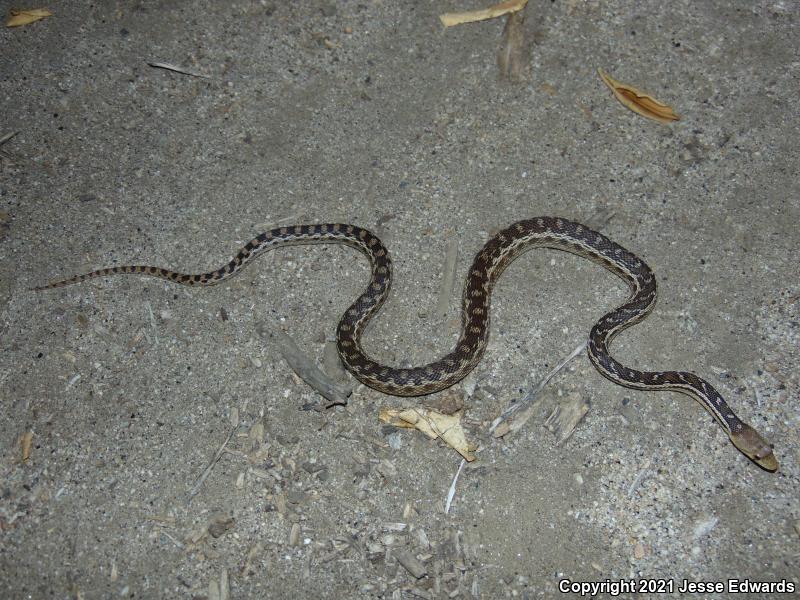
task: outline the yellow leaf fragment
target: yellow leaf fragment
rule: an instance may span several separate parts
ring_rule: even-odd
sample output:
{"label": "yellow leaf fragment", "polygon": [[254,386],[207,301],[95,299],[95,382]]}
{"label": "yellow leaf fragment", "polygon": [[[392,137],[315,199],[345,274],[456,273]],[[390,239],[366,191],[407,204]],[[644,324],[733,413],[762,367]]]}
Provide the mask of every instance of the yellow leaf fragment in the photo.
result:
{"label": "yellow leaf fragment", "polygon": [[418,429],[432,439],[439,438],[458,452],[468,461],[472,461],[476,459],[472,453],[477,447],[468,442],[460,422],[461,412],[451,415],[447,415],[425,408],[415,408],[402,410],[385,408],[380,411],[379,419],[388,424],[398,427]]}
{"label": "yellow leaf fragment", "polygon": [[632,86],[620,83],[598,67],[598,73],[602,80],[611,90],[618,101],[631,110],[644,117],[664,123],[680,120],[680,116],[676,114],[670,106],[661,102]]}
{"label": "yellow leaf fragment", "polygon": [[18,9],[10,9],[9,13],[9,17],[6,23],[6,27],[15,27],[27,25],[53,15],[49,10],[41,8],[36,9],[26,9],[22,10]]}
{"label": "yellow leaf fragment", "polygon": [[473,11],[450,13],[446,13],[439,16],[440,20],[445,27],[495,18],[510,13],[516,12],[522,10],[526,5],[529,0],[509,0],[486,8]]}

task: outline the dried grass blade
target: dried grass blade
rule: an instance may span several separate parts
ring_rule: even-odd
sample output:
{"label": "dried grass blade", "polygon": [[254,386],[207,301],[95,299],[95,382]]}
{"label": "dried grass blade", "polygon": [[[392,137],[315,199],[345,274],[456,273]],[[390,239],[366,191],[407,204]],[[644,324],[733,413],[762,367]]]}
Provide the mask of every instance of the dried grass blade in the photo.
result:
{"label": "dried grass blade", "polygon": [[630,85],[624,84],[614,79],[604,71],[598,68],[598,74],[604,82],[610,89],[619,102],[634,112],[644,117],[663,123],[669,123],[679,120],[680,116],[668,105],[660,101]]}

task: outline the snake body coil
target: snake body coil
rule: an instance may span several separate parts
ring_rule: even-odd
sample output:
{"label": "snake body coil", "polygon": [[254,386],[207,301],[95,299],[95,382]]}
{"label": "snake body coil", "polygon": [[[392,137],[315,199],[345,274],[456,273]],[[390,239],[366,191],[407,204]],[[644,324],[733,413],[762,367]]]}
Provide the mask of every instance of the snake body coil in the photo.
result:
{"label": "snake body coil", "polygon": [[403,396],[418,396],[445,389],[465,377],[480,361],[488,344],[491,289],[506,267],[523,252],[534,247],[545,247],[571,252],[599,263],[620,277],[629,285],[631,292],[626,302],[600,319],[591,330],[588,346],[589,358],[602,375],[620,385],[641,390],[670,390],[682,392],[696,399],[716,420],[739,450],[766,470],[773,471],[779,466],[769,444],[751,427],[739,419],[712,385],[692,373],[672,371],[644,372],[628,368],[610,356],[608,346],[617,333],[647,316],[655,304],[657,293],[656,280],[650,268],[636,256],[601,234],[583,225],[562,218],[540,217],[514,223],[490,239],[476,256],[467,276],[463,293],[461,334],[455,348],[444,357],[427,365],[406,369],[394,368],[375,362],[362,350],[361,339],[365,326],[385,301],[391,285],[391,260],[382,242],[368,230],[348,224],[322,224],[281,227],[261,234],[246,244],[228,264],[214,271],[201,274],[187,274],[150,266],[121,266],[102,269],[79,275],[35,289],[40,290],[66,286],[91,278],[119,274],[144,274],[191,286],[213,285],[233,276],[263,252],[282,245],[312,243],[341,243],[358,249],[370,259],[371,279],[368,287],[346,311],[337,326],[337,348],[343,363],[363,384],[389,394]]}

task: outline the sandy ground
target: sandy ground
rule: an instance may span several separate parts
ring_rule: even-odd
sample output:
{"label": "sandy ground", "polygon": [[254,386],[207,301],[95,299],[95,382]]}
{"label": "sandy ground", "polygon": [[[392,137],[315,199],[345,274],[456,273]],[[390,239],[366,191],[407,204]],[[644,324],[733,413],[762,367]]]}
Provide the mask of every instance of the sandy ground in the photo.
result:
{"label": "sandy ground", "polygon": [[[442,30],[439,12],[479,7],[475,2],[186,2],[53,3],[54,16],[31,26],[0,31],[1,133],[20,132],[0,146],[0,309],[2,316],[0,447],[0,595],[7,598],[526,598],[559,596],[559,582],[634,582],[678,596],[682,582],[725,582],[730,579],[798,585],[800,525],[798,220],[800,12],[795,2],[530,1],[523,29],[525,66],[520,82],[500,81],[496,61],[503,20]],[[116,277],[43,293],[28,290],[52,279],[104,266],[145,263],[195,272],[217,267],[263,228],[300,222],[351,222],[373,230],[388,244],[395,263],[394,293],[364,339],[366,348],[383,362],[412,365],[435,359],[450,348],[458,331],[460,284],[454,285],[444,317],[436,311],[448,245],[457,248],[456,281],[489,234],[518,219],[550,213],[593,224],[650,263],[660,279],[660,298],[654,314],[615,342],[615,355],[633,367],[693,369],[720,389],[740,416],[772,441],[781,469],[767,473],[740,455],[701,406],[680,394],[632,392],[603,379],[582,354],[549,383],[525,428],[497,440],[488,425],[583,341],[595,320],[625,297],[622,282],[585,259],[545,249],[527,254],[507,270],[494,293],[492,338],[485,358],[468,380],[450,392],[467,404],[463,424],[481,450],[460,475],[449,513],[444,504],[461,459],[452,449],[412,431],[398,431],[378,421],[380,408],[414,405],[356,384],[347,406],[320,410],[321,397],[293,375],[267,330],[283,329],[310,358],[319,359],[340,315],[367,282],[367,262],[349,247],[298,246],[271,253],[238,277],[214,288],[188,289],[152,279]],[[683,120],[668,126],[645,120],[619,105],[596,75],[598,67],[674,106]],[[591,406],[569,439],[559,445],[543,422],[559,403],[577,397]],[[209,77],[195,77],[148,66],[148,61],[169,62]],[[685,597],[745,597],[729,590]]]}

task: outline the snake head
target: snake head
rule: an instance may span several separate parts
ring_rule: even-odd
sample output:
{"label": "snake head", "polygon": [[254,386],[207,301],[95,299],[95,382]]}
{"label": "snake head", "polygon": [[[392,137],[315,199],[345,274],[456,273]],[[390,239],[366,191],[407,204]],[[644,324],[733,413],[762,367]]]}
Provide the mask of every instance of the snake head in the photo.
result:
{"label": "snake head", "polygon": [[733,444],[744,454],[759,466],[768,471],[773,472],[778,469],[778,462],[773,453],[772,448],[761,436],[755,429],[746,424],[742,424],[742,428],[738,432],[730,434],[730,438]]}

